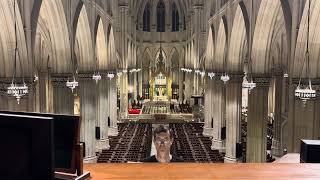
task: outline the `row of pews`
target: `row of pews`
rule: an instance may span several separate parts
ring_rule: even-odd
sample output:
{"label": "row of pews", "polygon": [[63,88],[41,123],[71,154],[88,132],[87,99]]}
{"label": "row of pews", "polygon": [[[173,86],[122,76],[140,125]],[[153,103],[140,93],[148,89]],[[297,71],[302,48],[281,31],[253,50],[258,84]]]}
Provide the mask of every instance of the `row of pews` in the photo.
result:
{"label": "row of pews", "polygon": [[[110,137],[109,142],[111,148],[107,150],[103,150],[98,159],[98,163],[117,163],[134,162],[138,162],[142,160],[150,155],[152,139],[152,129],[151,124],[145,123],[146,124],[128,123],[119,123],[119,135],[114,137]],[[211,142],[210,138],[202,136],[203,128],[203,123],[173,123],[169,125],[173,132],[174,138],[174,142],[171,148],[171,153],[181,158],[186,162],[209,163],[219,163],[223,162],[223,155],[217,150],[211,150]]]}
{"label": "row of pews", "polygon": [[172,146],[172,153],[175,154],[186,162],[207,163],[220,163],[224,162],[223,157],[218,150],[211,150],[211,146],[212,142],[209,137],[205,137],[202,135],[203,131],[203,123],[178,123],[176,124],[170,124],[170,128],[173,130],[174,136],[174,142]]}
{"label": "row of pews", "polygon": [[118,136],[110,137],[109,138],[110,149],[106,150],[103,150],[98,159],[98,163],[118,163],[133,162],[137,162],[142,160],[150,155],[152,139],[151,140],[152,134],[152,129],[151,124],[145,123],[135,124],[137,123],[118,123],[119,131]]}

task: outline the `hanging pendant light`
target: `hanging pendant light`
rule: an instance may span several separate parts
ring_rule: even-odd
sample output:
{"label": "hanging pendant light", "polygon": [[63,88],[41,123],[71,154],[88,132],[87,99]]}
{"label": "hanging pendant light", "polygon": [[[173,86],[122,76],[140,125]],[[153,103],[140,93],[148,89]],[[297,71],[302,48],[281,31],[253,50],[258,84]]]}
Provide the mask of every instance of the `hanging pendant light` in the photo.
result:
{"label": "hanging pendant light", "polygon": [[228,74],[226,73],[222,75],[221,78],[221,79],[224,83],[225,85],[230,79],[230,78]]}
{"label": "hanging pendant light", "polygon": [[[227,73],[227,58],[228,54],[227,51],[225,51],[224,58],[223,66],[224,70],[224,72],[221,77],[220,80],[224,82],[225,85],[230,79],[229,75]],[[228,18],[228,7],[226,7],[226,14]]]}
{"label": "hanging pendant light", "polygon": [[252,80],[252,78],[250,82],[248,80],[247,73],[245,73],[245,75],[243,79],[242,87],[248,89],[250,94],[251,90],[255,88],[256,86],[256,82],[255,84]]}
{"label": "hanging pendant light", "polygon": [[[316,90],[312,89],[312,84],[310,76],[310,66],[309,47],[309,43],[310,25],[310,12],[311,0],[309,0],[308,13],[308,18],[307,37],[307,47],[305,55],[306,68],[306,73],[308,77],[308,84],[304,89],[301,83],[302,75],[302,73],[300,75],[299,83],[295,91],[295,97],[296,97],[302,100],[305,105],[306,103],[306,101],[316,97]],[[304,65],[304,63],[301,70],[301,73],[303,70]]]}
{"label": "hanging pendant light", "polygon": [[[13,76],[11,84],[7,89],[7,94],[16,98],[18,104],[20,104],[20,99],[24,96],[28,94],[28,87],[24,81],[24,77],[23,79],[23,83],[22,84],[18,84],[15,79],[16,75],[16,68],[17,60],[19,57],[17,34],[17,26],[16,7],[16,0],[14,0],[14,17],[15,23],[14,21],[15,39],[15,48],[14,63]],[[23,77],[23,72],[22,75]]]}
{"label": "hanging pendant light", "polygon": [[[92,76],[92,78],[96,83],[97,85],[100,80],[101,80],[101,76],[99,72],[96,72],[98,68],[98,59],[96,57],[96,48],[95,50],[96,44],[96,38],[94,36],[94,32],[92,27],[92,33],[91,31],[93,43],[93,59],[95,59],[95,66],[96,70]],[[93,5],[92,3],[91,10],[91,14],[92,20],[91,24],[93,23],[96,15],[96,1],[94,1],[95,10],[93,14]]]}
{"label": "hanging pendant light", "polygon": [[[253,1],[251,1],[251,11],[250,26],[249,43],[249,54],[248,69],[248,73],[244,73],[245,75],[243,79],[242,87],[248,89],[249,91],[249,93],[256,87],[256,83],[253,82],[252,75],[252,33],[253,27],[252,29],[253,19],[252,21],[253,15]],[[250,81],[248,80],[249,78],[249,76],[251,72]]]}
{"label": "hanging pendant light", "polygon": [[[116,76],[112,73],[108,73],[107,76],[110,80],[114,78]],[[121,76],[119,75],[117,74],[117,76]]]}
{"label": "hanging pendant light", "polygon": [[[75,73],[76,74],[78,73],[77,69],[75,70],[73,69],[73,81],[69,81],[69,77],[66,83],[66,86],[71,89],[71,90],[73,94],[74,89],[79,85],[78,81],[76,81]],[[75,68],[74,66],[75,66],[74,60],[73,57],[73,35],[70,35],[70,36],[71,50],[70,49],[71,55],[71,60],[73,68]],[[71,0],[69,0],[70,15],[69,19],[70,27],[71,28],[70,32],[73,32],[73,27],[71,11]]]}
{"label": "hanging pendant light", "polygon": [[78,88],[78,83],[75,78],[76,77],[73,77],[73,81],[69,81],[69,78],[67,82],[66,81],[66,86],[71,89],[72,93],[77,86]]}

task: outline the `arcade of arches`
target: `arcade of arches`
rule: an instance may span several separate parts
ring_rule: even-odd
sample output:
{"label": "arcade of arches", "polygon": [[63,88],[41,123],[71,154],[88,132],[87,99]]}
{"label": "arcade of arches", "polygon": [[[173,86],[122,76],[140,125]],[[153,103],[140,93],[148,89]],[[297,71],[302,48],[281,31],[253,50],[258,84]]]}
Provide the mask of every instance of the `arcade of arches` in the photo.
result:
{"label": "arcade of arches", "polygon": [[[320,139],[320,101],[318,97],[304,102],[294,96],[300,77],[304,83],[310,73],[313,89],[319,90],[320,86],[320,34],[320,1],[314,0],[0,0],[0,110],[29,111],[64,114],[75,114],[81,116],[81,140],[86,143],[85,160],[89,162],[97,159],[96,153],[111,148],[111,137],[120,136],[120,124],[127,122],[131,123],[148,122],[152,124],[193,123],[202,124],[203,131],[201,135],[210,140],[210,149],[219,151],[225,162],[265,162],[282,156],[286,153],[295,153],[300,151],[300,139]],[[28,94],[22,97],[18,105],[16,98],[7,95],[7,89],[14,76],[17,83],[25,82],[29,89]],[[309,46],[310,58],[310,67],[307,73],[304,62],[307,45],[308,1],[311,1]],[[250,75],[256,84],[255,88],[249,91],[242,86],[245,74]],[[80,84],[72,91],[66,85],[66,81],[75,79]],[[225,83],[219,78],[228,73],[230,80]],[[101,80],[93,81],[92,74],[101,74]],[[19,56],[15,62],[15,41]],[[99,139],[95,137],[99,126]]]}

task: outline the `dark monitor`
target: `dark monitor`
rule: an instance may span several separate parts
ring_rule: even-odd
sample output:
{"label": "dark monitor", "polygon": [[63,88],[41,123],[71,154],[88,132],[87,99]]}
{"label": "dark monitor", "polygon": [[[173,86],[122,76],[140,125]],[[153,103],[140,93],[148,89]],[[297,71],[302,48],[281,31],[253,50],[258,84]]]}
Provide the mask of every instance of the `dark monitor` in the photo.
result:
{"label": "dark monitor", "polygon": [[320,163],[320,140],[306,140],[302,139],[301,141],[300,148],[300,162],[303,163]]}
{"label": "dark monitor", "polygon": [[0,152],[1,156],[0,175],[0,180],[16,180],[20,179],[29,180],[36,180],[41,179],[52,180],[54,177],[54,141],[53,128],[54,130],[53,118],[49,117],[8,114],[0,113],[0,144],[1,142]]}
{"label": "dark monitor", "polygon": [[79,116],[63,115],[51,114],[47,114],[27,112],[17,112],[3,111],[1,112],[10,114],[29,115],[33,115],[47,117],[52,117],[54,120],[54,142],[55,146],[54,147],[55,158],[54,162],[55,166],[54,166],[56,171],[70,173],[76,173],[76,163],[77,159],[76,154],[76,146],[79,142],[80,137],[80,131],[79,129],[80,125],[80,121]]}

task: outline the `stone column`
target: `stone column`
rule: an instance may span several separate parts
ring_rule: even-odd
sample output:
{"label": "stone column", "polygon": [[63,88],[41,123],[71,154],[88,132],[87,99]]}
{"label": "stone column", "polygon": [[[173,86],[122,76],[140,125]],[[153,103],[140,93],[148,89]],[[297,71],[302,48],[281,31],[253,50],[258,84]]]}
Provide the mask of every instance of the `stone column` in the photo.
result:
{"label": "stone column", "polygon": [[117,113],[117,95],[116,78],[114,78],[109,81],[109,105],[108,105],[110,110],[109,111],[110,122],[110,126],[108,130],[108,136],[117,136],[118,134],[118,128],[117,124],[118,120]]}
{"label": "stone column", "polygon": [[127,36],[128,16],[128,6],[125,2],[121,2],[125,4],[119,4],[120,8],[120,18],[121,34],[121,38],[120,42],[121,46],[120,45],[122,60],[121,58],[122,64],[122,68],[127,71],[125,72],[124,72],[120,78],[120,116],[124,118],[128,116],[128,74],[127,70],[128,66],[128,40]]}
{"label": "stone column", "polygon": [[143,83],[142,78],[143,74],[143,70],[142,69],[139,73],[138,71],[138,85],[139,87],[138,92],[140,97],[142,97],[142,87]]}
{"label": "stone column", "polygon": [[136,73],[134,73],[134,79],[133,86],[134,100],[136,100],[136,104],[137,103],[138,89],[139,91],[138,85],[138,81],[137,83],[138,78],[138,74]]}
{"label": "stone column", "polygon": [[236,162],[236,145],[237,141],[239,138],[239,131],[240,127],[239,127],[241,119],[241,110],[242,88],[242,78],[236,78],[238,79],[233,79],[229,81],[226,87],[226,153],[224,161],[227,163],[232,163]]}
{"label": "stone column", "polygon": [[92,163],[97,161],[96,152],[96,141],[95,137],[96,115],[96,92],[92,88],[96,86],[94,81],[92,79],[86,78],[88,79],[82,79],[79,81],[80,91],[80,101],[81,113],[80,111],[81,117],[81,131],[80,137],[81,141],[85,142],[85,153],[84,162]]}
{"label": "stone column", "polygon": [[39,74],[39,96],[40,112],[45,113],[52,113],[53,111],[53,89],[51,81],[50,73],[48,72],[42,72],[40,73]]}
{"label": "stone column", "polygon": [[224,118],[223,107],[223,82],[218,79],[214,79],[210,81],[212,81],[212,104],[211,108],[213,121],[213,136],[211,149],[216,149],[222,152],[223,150],[224,152],[223,143],[221,138],[221,134],[222,122]]}
{"label": "stone column", "polygon": [[281,127],[282,119],[281,115],[282,109],[282,88],[283,80],[282,76],[278,76],[274,78],[275,82],[275,96],[274,121],[273,126],[274,132],[272,141],[272,145],[271,149],[272,151],[272,155],[276,157],[280,157],[282,153],[281,150],[280,144],[281,132]]}
{"label": "stone column", "polygon": [[53,112],[57,114],[62,114],[73,115],[74,113],[74,96],[70,89],[67,87],[66,86],[66,80],[62,79],[57,79],[56,77],[56,79],[52,81],[53,87]]}
{"label": "stone column", "polygon": [[255,80],[256,84],[257,82],[257,87],[253,89],[249,95],[248,102],[248,112],[247,135],[247,150],[246,161],[249,163],[257,163],[266,162],[266,148],[267,132],[268,108],[268,99],[269,81],[270,80],[266,79]]}
{"label": "stone column", "polygon": [[190,78],[191,74],[187,73],[185,73],[185,78],[186,76],[185,81],[185,100],[190,102],[191,96],[191,89],[194,87],[192,87]]}
{"label": "stone column", "polygon": [[179,94],[178,92],[179,97],[178,102],[182,102],[183,98],[183,73],[180,69],[178,73],[179,75],[179,84],[178,82],[179,86]]}
{"label": "stone column", "polygon": [[213,103],[212,98],[212,93],[213,89],[211,87],[212,81],[215,81],[210,79],[209,77],[206,77],[205,88],[204,101],[205,107],[205,121],[203,135],[208,137],[212,137],[213,135],[213,127],[211,126],[212,120],[212,107]]}
{"label": "stone column", "polygon": [[97,85],[98,86],[97,95],[97,126],[100,127],[100,140],[98,140],[96,145],[96,149],[98,152],[102,152],[102,150],[110,148],[109,144],[108,131],[108,124],[109,104],[108,106],[109,98],[109,88],[108,83],[109,85],[109,80],[107,79],[101,79]]}

